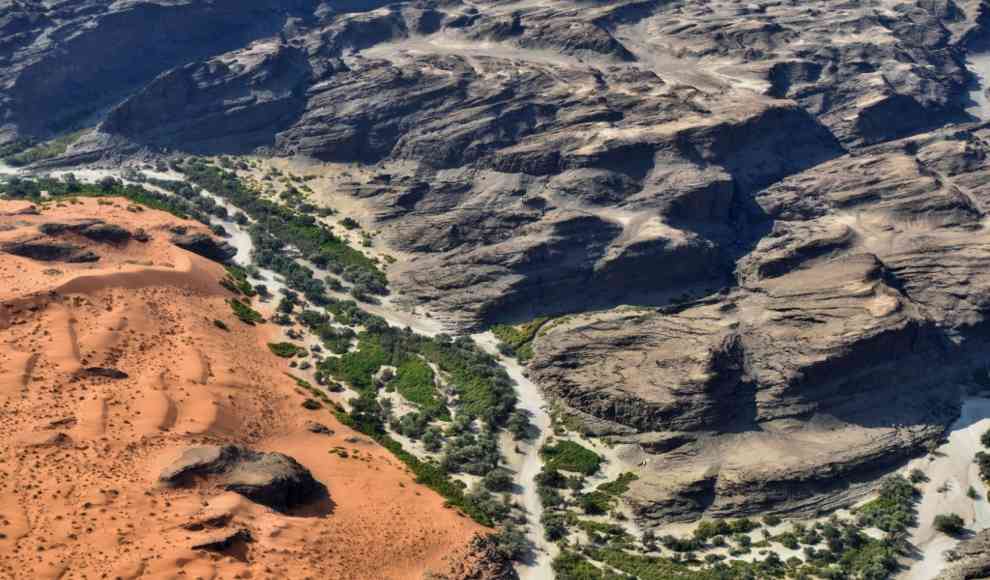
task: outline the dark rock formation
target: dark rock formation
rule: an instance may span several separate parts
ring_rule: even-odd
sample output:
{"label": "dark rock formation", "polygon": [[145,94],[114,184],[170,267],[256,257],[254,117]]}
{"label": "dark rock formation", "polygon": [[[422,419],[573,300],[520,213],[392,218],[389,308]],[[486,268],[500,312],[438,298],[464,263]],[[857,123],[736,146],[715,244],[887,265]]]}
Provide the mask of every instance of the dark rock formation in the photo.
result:
{"label": "dark rock formation", "polygon": [[233,445],[221,446],[204,446],[187,449],[179,459],[160,473],[159,481],[165,485],[176,486],[192,484],[198,478],[207,479],[216,478],[225,489],[241,494],[255,502],[282,511],[305,504],[326,496],[326,487],[314,479],[308,470],[289,456],[279,453],[261,453]]}
{"label": "dark rock formation", "polygon": [[981,225],[990,196],[984,127],[970,132],[947,131],[925,134],[824,163],[757,192],[745,218],[752,223],[773,220],[766,234],[737,260],[732,284],[718,293],[701,292],[680,307],[621,309],[573,316],[545,325],[535,342],[532,376],[593,433],[622,445],[643,468],[630,496],[643,520],[693,519],[700,511],[716,516],[776,509],[812,514],[857,497],[879,473],[918,452],[926,441],[939,437],[956,413],[958,398],[975,369],[986,365],[989,238]]}
{"label": "dark rock formation", "polygon": [[314,421],[308,421],[306,425],[306,429],[311,432],[316,434],[327,435],[333,435],[335,432],[325,425]]}
{"label": "dark rock formation", "polygon": [[197,540],[191,547],[195,550],[202,550],[221,553],[226,552],[236,547],[253,542],[253,537],[250,531],[246,529],[240,529],[236,530],[227,530],[221,533],[212,533],[209,538]]}
{"label": "dark rock formation", "polygon": [[172,243],[181,248],[209,259],[221,263],[225,263],[231,260],[237,254],[237,250],[230,244],[206,234],[176,234],[171,239]]}
{"label": "dark rock formation", "polygon": [[87,367],[81,371],[81,376],[106,378],[116,380],[122,380],[128,378],[128,374],[115,368],[101,367]]}
{"label": "dark rock formation", "polygon": [[160,76],[134,96],[110,111],[103,129],[162,147],[179,148],[189,151],[214,151],[249,152],[272,143],[276,133],[290,126],[303,112],[305,105],[305,88],[311,77],[310,65],[301,49],[281,45],[276,41],[258,42],[247,50],[223,55],[202,63],[189,64]]}
{"label": "dark rock formation", "polygon": [[80,235],[94,241],[117,244],[124,243],[131,239],[131,233],[123,227],[114,224],[110,224],[97,220],[84,220],[79,222],[69,223],[48,223],[40,225],[38,229],[43,233],[50,236],[60,236],[68,233]]}
{"label": "dark rock formation", "polygon": [[78,263],[97,262],[100,258],[95,253],[72,243],[53,241],[45,236],[40,238],[27,239],[5,244],[0,248],[4,253],[40,261]]}
{"label": "dark rock formation", "polygon": [[17,9],[0,16],[0,88],[0,125],[22,137],[44,137],[52,132],[71,127],[81,119],[115,103],[171,68],[244,46],[254,40],[272,36],[280,31],[289,16],[310,14],[317,2],[309,0],[211,0],[207,1],[165,0],[113,3],[102,0],[87,0],[53,5],[17,2]]}

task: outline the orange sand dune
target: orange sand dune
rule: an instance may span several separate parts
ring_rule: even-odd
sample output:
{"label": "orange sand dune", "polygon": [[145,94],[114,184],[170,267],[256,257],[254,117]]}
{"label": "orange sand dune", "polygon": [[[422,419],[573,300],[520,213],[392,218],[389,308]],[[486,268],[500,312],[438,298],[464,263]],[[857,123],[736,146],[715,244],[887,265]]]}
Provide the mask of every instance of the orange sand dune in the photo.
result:
{"label": "orange sand dune", "polygon": [[[131,229],[144,228],[153,239],[116,246],[63,236],[101,255],[93,265],[41,262],[0,253],[0,579],[69,578],[320,578],[418,578],[464,558],[475,534],[487,531],[445,506],[440,496],[414,482],[404,466],[382,448],[335,422],[329,411],[304,411],[285,362],[272,356],[265,346],[274,331],[237,322],[225,301],[231,295],[218,284],[224,268],[170,244],[168,229],[180,223],[194,230],[202,227],[156,211],[130,212],[126,200],[82,202],[45,208],[37,215],[22,213],[28,204],[0,201],[0,245],[36,233],[38,223],[95,217]],[[210,488],[164,490],[156,482],[159,471],[190,445],[234,443],[293,456],[330,490],[330,504],[289,517],[233,494]],[[230,528],[249,529],[254,540],[243,553],[220,554],[194,550],[190,547]],[[113,368],[128,374],[124,380],[87,375],[80,370],[91,367]],[[220,516],[226,527],[191,532],[182,526]],[[315,419],[335,431],[330,436],[311,433],[304,426]],[[215,327],[213,320],[225,320],[230,333]],[[347,449],[346,459],[331,451],[336,447]]]}

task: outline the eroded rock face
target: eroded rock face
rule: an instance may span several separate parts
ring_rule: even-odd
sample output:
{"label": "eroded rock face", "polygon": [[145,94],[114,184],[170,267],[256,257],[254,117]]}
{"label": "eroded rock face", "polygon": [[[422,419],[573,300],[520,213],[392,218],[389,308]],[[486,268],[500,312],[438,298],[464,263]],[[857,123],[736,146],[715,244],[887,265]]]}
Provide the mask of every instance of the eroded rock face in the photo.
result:
{"label": "eroded rock face", "polygon": [[[70,126],[80,118],[113,104],[165,71],[177,66],[244,46],[253,40],[277,34],[289,16],[311,13],[317,2],[304,0],[282,1],[253,0],[246,2],[219,0],[200,2],[165,0],[114,2],[103,0],[87,0],[65,4],[17,3],[5,7],[0,20],[0,88],[0,126],[23,137],[42,137]],[[127,58],[139,53],[142,58]]]}
{"label": "eroded rock face", "polygon": [[[648,294],[652,302],[667,302],[684,288],[724,287],[733,262],[754,232],[740,231],[737,219],[756,191],[861,146],[887,141],[959,117],[966,79],[959,49],[982,29],[978,4],[872,0],[836,9],[830,0],[797,3],[706,1],[645,2],[625,0],[591,5],[568,1],[545,5],[424,1],[416,4],[252,4],[253,23],[210,44],[188,42],[180,65],[167,42],[147,67],[157,66],[156,78],[117,91],[128,94],[105,116],[99,131],[74,145],[66,158],[84,160],[149,147],[211,153],[261,150],[374,167],[338,188],[369,200],[388,243],[418,258],[391,273],[395,286],[415,304],[428,305],[451,326],[465,330],[539,309],[559,311],[614,306]],[[232,29],[246,17],[220,1],[202,6],[119,5],[90,8],[95,31],[142,9],[200,19],[205,30],[211,18],[228,18]],[[41,32],[72,17],[63,11],[12,14],[7,26],[46,63],[60,47],[43,44]],[[81,68],[76,82],[87,87],[113,72]],[[36,65],[11,62],[11,80],[19,87]],[[190,23],[183,37],[197,37]],[[581,305],[570,298],[580,290]]]}
{"label": "eroded rock face", "polygon": [[609,437],[642,467],[640,480],[633,484],[632,498],[644,522],[691,518],[702,512],[716,516],[776,509],[812,514],[856,497],[877,474],[916,453],[924,442],[939,436],[954,416],[973,369],[986,365],[987,252],[990,242],[983,225],[987,196],[985,128],[970,133],[949,131],[926,134],[837,159],[790,177],[756,194],[747,220],[768,222],[767,233],[735,262],[734,282],[717,294],[700,293],[680,307],[630,308],[573,316],[548,323],[539,334],[531,367],[534,378],[592,434]]}
{"label": "eroded rock face", "polygon": [[225,446],[204,446],[187,449],[180,458],[161,472],[158,479],[161,483],[170,486],[188,485],[199,479],[217,478],[224,488],[242,495],[257,503],[282,511],[307,503],[326,495],[326,488],[314,479],[308,470],[289,456],[279,453],[260,453],[241,447],[229,445]]}
{"label": "eroded rock face", "polygon": [[230,244],[206,234],[198,233],[196,234],[176,234],[171,239],[172,243],[179,247],[214,261],[225,263],[234,258],[238,251]]}
{"label": "eroded rock face", "polygon": [[964,541],[954,550],[957,560],[949,563],[944,571],[935,580],[984,580],[990,577],[990,531],[983,531]]}
{"label": "eroded rock face", "polygon": [[132,236],[128,230],[116,224],[110,224],[97,220],[83,220],[76,222],[53,222],[42,224],[38,228],[43,234],[55,237],[67,234],[77,234],[94,241],[118,244],[126,243]]}
{"label": "eroded rock face", "polygon": [[436,575],[439,580],[518,580],[519,577],[512,564],[505,556],[499,553],[495,540],[490,536],[479,536],[474,538],[467,554],[461,555],[453,562],[449,572]]}
{"label": "eroded rock face", "polygon": [[53,241],[45,237],[32,238],[6,243],[0,248],[3,252],[17,256],[40,261],[78,263],[95,262],[100,260],[98,255],[75,244],[64,242]]}

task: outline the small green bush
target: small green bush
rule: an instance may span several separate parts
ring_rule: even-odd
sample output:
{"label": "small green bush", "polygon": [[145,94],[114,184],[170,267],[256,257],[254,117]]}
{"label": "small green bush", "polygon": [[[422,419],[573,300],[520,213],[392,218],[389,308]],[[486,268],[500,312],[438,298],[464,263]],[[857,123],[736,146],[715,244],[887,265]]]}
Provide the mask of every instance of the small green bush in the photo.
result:
{"label": "small green bush", "polygon": [[548,444],[543,447],[540,452],[543,457],[547,468],[580,473],[587,475],[593,475],[599,470],[602,460],[596,453],[572,441],[561,441],[556,444]]}
{"label": "small green bush", "polygon": [[264,322],[263,316],[249,306],[238,300],[232,299],[227,301],[232,310],[233,314],[240,320],[246,324],[253,325]]}
{"label": "small green bush", "polygon": [[941,514],[935,517],[933,524],[935,529],[940,532],[950,535],[959,535],[965,528],[965,523],[962,517],[954,513],[948,514]]}
{"label": "small green bush", "polygon": [[598,490],[607,494],[618,497],[626,493],[629,489],[630,484],[634,481],[638,480],[639,478],[635,473],[629,472],[625,472],[616,479],[612,481],[604,483],[598,486]]}
{"label": "small green bush", "polygon": [[268,343],[268,346],[272,353],[282,358],[292,358],[299,355],[301,353],[305,353],[305,349],[289,342],[282,342],[280,343]]}

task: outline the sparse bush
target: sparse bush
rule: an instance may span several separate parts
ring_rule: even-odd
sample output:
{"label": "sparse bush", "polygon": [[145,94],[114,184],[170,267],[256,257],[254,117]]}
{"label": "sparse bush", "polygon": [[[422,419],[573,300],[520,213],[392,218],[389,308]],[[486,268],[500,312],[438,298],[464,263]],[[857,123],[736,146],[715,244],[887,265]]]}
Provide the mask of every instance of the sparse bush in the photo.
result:
{"label": "sparse bush", "polygon": [[307,352],[303,348],[291,343],[285,342],[279,343],[268,343],[268,346],[272,353],[283,358],[292,358],[302,353]]}
{"label": "sparse bush", "polygon": [[506,492],[511,490],[513,486],[513,480],[511,472],[503,468],[498,468],[486,474],[482,479],[482,485],[491,492]]}
{"label": "sparse bush", "polygon": [[530,551],[530,546],[525,534],[513,525],[506,525],[494,536],[498,552],[510,560],[520,560]]}
{"label": "sparse bush", "polygon": [[961,534],[965,527],[965,523],[962,517],[954,513],[948,514],[941,514],[935,517],[933,524],[934,528],[938,531],[953,536]]}
{"label": "sparse bush", "polygon": [[260,313],[238,300],[231,299],[227,301],[234,315],[240,320],[246,324],[250,325],[254,325],[258,323],[262,323],[264,319]]}
{"label": "sparse bush", "polygon": [[929,481],[928,477],[922,470],[918,468],[911,469],[908,479],[913,484],[918,484],[923,483]]}

